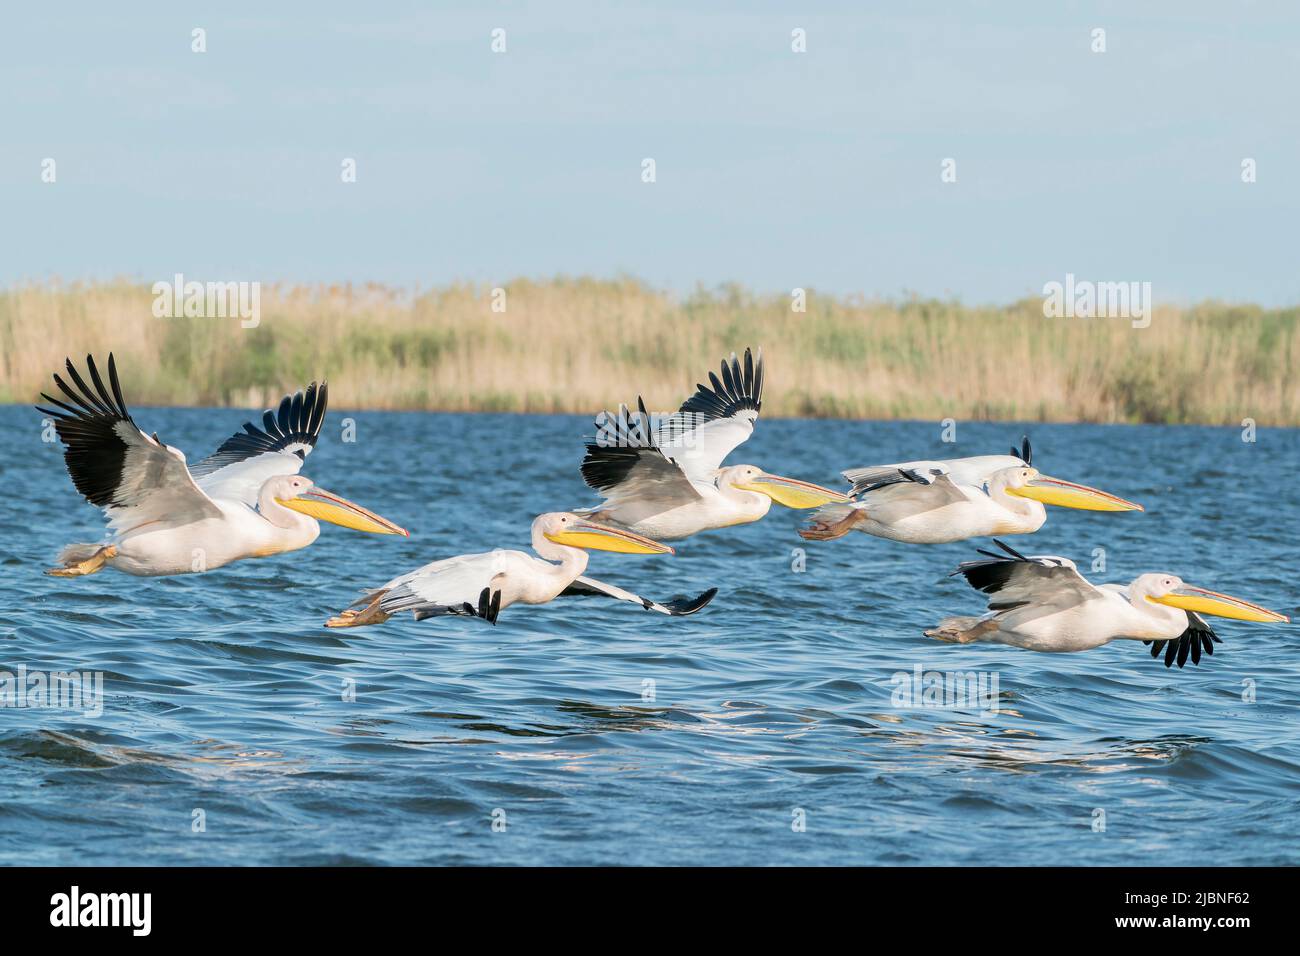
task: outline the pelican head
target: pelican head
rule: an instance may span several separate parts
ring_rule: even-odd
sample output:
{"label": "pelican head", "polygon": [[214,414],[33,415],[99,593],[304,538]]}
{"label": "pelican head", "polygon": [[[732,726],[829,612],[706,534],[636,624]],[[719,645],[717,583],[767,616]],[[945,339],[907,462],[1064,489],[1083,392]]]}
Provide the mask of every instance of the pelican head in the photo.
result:
{"label": "pelican head", "polygon": [[845,494],[797,479],[770,474],[755,466],[742,464],[722,469],[719,475],[718,484],[765,495],[777,503],[792,509],[816,508],[829,504],[848,502],[849,498]]}
{"label": "pelican head", "polygon": [[1114,512],[1125,511],[1144,511],[1143,506],[1094,488],[1044,476],[1036,468],[1026,465],[1001,469],[993,474],[991,484],[1002,484],[1006,494],[1034,500],[1051,505],[1081,510]]}
{"label": "pelican head", "polygon": [[1134,583],[1133,589],[1145,594],[1148,601],[1197,613],[1259,623],[1290,623],[1287,616],[1264,608],[1242,599],[1188,585],[1175,575],[1162,572],[1141,575]]}
{"label": "pelican head", "polygon": [[556,512],[541,515],[534,521],[534,530],[550,541],[563,546],[585,549],[640,554],[674,554],[674,548],[624,529],[590,520],[568,512]]}
{"label": "pelican head", "polygon": [[263,486],[263,495],[270,494],[277,504],[310,517],[355,530],[374,533],[409,535],[406,530],[365,508],[315,485],[310,479],[302,475],[288,475],[271,478]]}

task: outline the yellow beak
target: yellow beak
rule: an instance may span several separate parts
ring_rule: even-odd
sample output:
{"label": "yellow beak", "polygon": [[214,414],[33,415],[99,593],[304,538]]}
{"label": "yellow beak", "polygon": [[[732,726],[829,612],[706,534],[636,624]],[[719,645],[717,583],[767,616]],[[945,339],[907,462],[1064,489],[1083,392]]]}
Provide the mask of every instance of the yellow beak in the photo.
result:
{"label": "yellow beak", "polygon": [[779,504],[792,509],[808,509],[834,503],[844,503],[850,500],[847,495],[810,483],[791,478],[768,474],[762,474],[751,482],[733,485],[739,489],[764,494]]}
{"label": "yellow beak", "polygon": [[1160,597],[1148,597],[1151,601],[1173,607],[1210,615],[1246,621],[1264,623],[1289,623],[1289,617],[1238,598],[1190,586],[1184,585],[1167,595]]}
{"label": "yellow beak", "polygon": [[548,533],[544,536],[558,544],[572,547],[633,554],[675,554],[674,549],[669,546],[632,532],[595,522],[580,522],[571,529],[555,533]]}
{"label": "yellow beak", "polygon": [[287,508],[320,520],[355,530],[372,533],[409,535],[406,530],[363,507],[318,487],[313,487],[299,496],[289,499],[276,499],[277,503]]}
{"label": "yellow beak", "polygon": [[1109,494],[1094,488],[1039,475],[1024,486],[1017,488],[1008,487],[1005,491],[1009,494],[1040,501],[1045,504],[1081,510],[1110,512],[1133,511],[1145,511],[1141,505]]}

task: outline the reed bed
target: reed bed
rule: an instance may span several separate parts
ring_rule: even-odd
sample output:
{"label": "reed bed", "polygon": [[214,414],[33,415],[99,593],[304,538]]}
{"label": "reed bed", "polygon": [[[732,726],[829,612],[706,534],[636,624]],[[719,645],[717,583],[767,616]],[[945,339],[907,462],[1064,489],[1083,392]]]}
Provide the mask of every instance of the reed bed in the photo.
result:
{"label": "reed bed", "polygon": [[1036,297],[1001,307],[975,307],[937,300],[873,301],[808,293],[806,312],[792,312],[790,297],[726,286],[677,295],[631,280],[518,280],[505,285],[505,311],[494,311],[492,289],[466,284],[411,291],[378,286],[262,286],[260,325],[245,329],[237,318],[156,318],[150,285],[130,282],[27,284],[0,291],[0,402],[32,402],[67,356],[115,353],[132,404],[265,406],[312,378],[329,378],[332,404],[339,408],[588,413],[643,395],[653,411],[679,402],[724,354],[760,343],[768,359],[764,415],[888,419],[962,419],[1239,424],[1247,416],[1262,425],[1300,425],[1298,310],[1216,303],[1156,308],[1149,328],[1135,329],[1126,319],[1047,319]]}

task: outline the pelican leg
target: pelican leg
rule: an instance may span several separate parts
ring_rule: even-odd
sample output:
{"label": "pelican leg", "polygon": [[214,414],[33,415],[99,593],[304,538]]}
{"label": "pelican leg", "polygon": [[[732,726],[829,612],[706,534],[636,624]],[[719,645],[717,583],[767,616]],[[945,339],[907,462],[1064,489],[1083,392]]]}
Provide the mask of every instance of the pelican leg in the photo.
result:
{"label": "pelican leg", "polygon": [[364,608],[351,608],[343,611],[338,615],[327,620],[325,626],[331,628],[356,627],[384,623],[391,616],[380,608],[380,602],[386,591],[379,591]]}
{"label": "pelican leg", "polygon": [[943,620],[936,627],[925,631],[925,636],[949,643],[967,644],[979,641],[984,635],[997,630],[997,622],[992,620],[982,620],[972,617],[954,617]]}
{"label": "pelican leg", "polygon": [[106,545],[96,550],[88,557],[82,560],[68,559],[62,567],[47,569],[46,574],[59,577],[69,577],[89,575],[101,571],[106,562],[116,556],[118,552],[116,545]]}
{"label": "pelican leg", "polygon": [[856,525],[868,519],[868,515],[865,509],[853,508],[843,517],[836,521],[815,520],[809,527],[798,530],[798,534],[806,540],[832,540],[843,536],[853,529]]}

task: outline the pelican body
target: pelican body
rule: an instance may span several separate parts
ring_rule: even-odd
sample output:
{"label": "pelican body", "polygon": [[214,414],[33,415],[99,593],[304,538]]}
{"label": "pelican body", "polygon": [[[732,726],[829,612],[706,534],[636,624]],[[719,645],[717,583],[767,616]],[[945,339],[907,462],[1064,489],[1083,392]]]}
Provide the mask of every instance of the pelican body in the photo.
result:
{"label": "pelican body", "polygon": [[1028,534],[1038,531],[1047,519],[1046,505],[1097,511],[1142,511],[1142,506],[1090,487],[1045,476],[1032,466],[1030,442],[1026,438],[1020,451],[1011,456],[982,456],[944,461],[921,461],[845,471],[843,476],[853,484],[854,502],[827,505],[814,514],[810,526],[798,532],[807,540],[830,540],[855,530],[878,537],[909,543],[928,544],[949,543],[979,536]]}
{"label": "pelican body", "polygon": [[577,512],[595,519],[609,521],[656,540],[677,540],[705,531],[758,521],[766,515],[774,502],[796,510],[849,500],[848,496],[801,480],[770,474],[749,463],[722,468],[723,459],[751,435],[761,407],[763,372],[761,349],[756,360],[747,348],[742,365],[735,354],[721,365],[720,376],[710,373],[710,386],[703,385],[674,413],[654,427],[641,399],[636,414],[621,405],[618,414],[603,413],[597,418],[598,440],[587,445],[581,472],[588,485],[606,499],[601,506]]}
{"label": "pelican body", "polygon": [[378,624],[403,611],[411,611],[416,620],[443,615],[467,615],[495,624],[500,611],[515,604],[542,605],[566,595],[598,595],[636,603],[648,610],[678,616],[698,612],[717,592],[713,588],[693,600],[679,599],[661,604],[584,576],[589,558],[587,549],[644,554],[673,554],[673,548],[620,528],[605,525],[566,511],[540,515],[531,526],[531,543],[536,556],[521,551],[500,549],[439,560],[400,576],[367,593],[350,608],[325,622],[327,627],[338,628]]}
{"label": "pelican body", "polygon": [[69,359],[65,365],[72,386],[56,374],[53,378],[64,399],[42,395],[55,409],[37,408],[52,417],[65,449],[65,463],[76,487],[88,501],[104,509],[112,535],[106,543],[68,545],[60,555],[61,566],[47,572],[62,577],[85,576],[107,567],[134,575],[151,576],[206,572],[245,558],[267,556],[308,547],[320,534],[318,519],[361,531],[407,535],[404,529],[364,508],[319,487],[298,471],[316,443],[327,406],[327,384],[315,384],[283,400],[276,415],[267,410],[261,428],[251,423],[223,443],[214,455],[189,468],[183,453],[138,429],[125,404],[113,355],[109,355],[107,389],[91,355],[86,358],[91,388]]}
{"label": "pelican body", "polygon": [[[159,576],[201,572],[215,569],[241,559],[274,555],[308,547],[320,536],[320,522],[299,508],[318,502],[327,509],[335,505],[345,514],[355,514],[360,520],[366,513],[358,506],[317,487],[304,475],[285,475],[266,480],[259,492],[255,511],[242,502],[212,498],[218,514],[179,525],[145,523],[116,535],[109,547],[113,553],[105,559],[104,566],[138,576]],[[101,547],[72,545],[65,552],[65,559],[74,557],[68,550]],[[386,527],[377,533],[406,533],[402,530],[390,530]],[[373,516],[381,526],[387,521]],[[50,571],[57,576],[64,568]]]}
{"label": "pelican body", "polygon": [[1201,614],[1264,623],[1288,623],[1287,617],[1241,599],[1188,585],[1169,571],[1142,574],[1127,585],[1093,585],[1082,577],[1073,561],[1059,556],[1025,556],[999,541],[995,541],[1003,554],[980,550],[987,559],[963,563],[957,570],[976,589],[991,595],[987,613],[980,617],[949,617],[924,634],[950,643],[994,642],[1042,652],[1079,652],[1099,647],[1118,639],[1139,640],[1153,645],[1152,657],[1166,649],[1166,667],[1176,661],[1181,668],[1189,657],[1199,664],[1202,651],[1213,655],[1213,643],[1220,642]]}
{"label": "pelican body", "polygon": [[590,510],[591,516],[615,521],[643,535],[658,540],[678,540],[705,531],[758,521],[768,513],[774,501],[790,508],[815,507],[842,494],[796,479],[768,474],[757,466],[745,464],[718,469],[711,481],[690,482],[688,496],[684,485],[681,503],[641,502],[614,499],[603,507]]}

